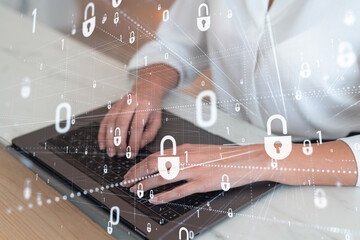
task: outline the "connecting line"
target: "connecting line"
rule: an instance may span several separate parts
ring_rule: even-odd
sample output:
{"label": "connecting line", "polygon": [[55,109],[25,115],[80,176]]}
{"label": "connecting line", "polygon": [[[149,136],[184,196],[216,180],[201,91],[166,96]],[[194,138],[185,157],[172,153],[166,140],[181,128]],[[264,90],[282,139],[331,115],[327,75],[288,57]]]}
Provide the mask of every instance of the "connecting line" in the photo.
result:
{"label": "connecting line", "polygon": [[282,88],[281,81],[278,64],[276,52],[275,46],[272,29],[269,15],[268,13],[266,16],[267,25],[270,37],[274,59],[274,61],[276,69],[280,91],[281,94],[284,111],[285,116],[287,119],[287,112],[286,110],[284,96]]}

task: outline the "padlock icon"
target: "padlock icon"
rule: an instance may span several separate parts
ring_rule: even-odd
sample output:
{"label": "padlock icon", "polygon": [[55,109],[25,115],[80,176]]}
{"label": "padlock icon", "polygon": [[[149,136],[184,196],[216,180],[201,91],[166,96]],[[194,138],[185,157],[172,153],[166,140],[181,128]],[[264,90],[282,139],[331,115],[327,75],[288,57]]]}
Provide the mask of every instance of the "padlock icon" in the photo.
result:
{"label": "padlock icon", "polygon": [[149,223],[147,223],[147,232],[150,233],[151,231],[151,224]]}
{"label": "padlock icon", "polygon": [[42,206],[43,202],[42,204],[42,199],[41,194],[42,193],[38,192],[37,193],[36,201],[38,206]]}
{"label": "padlock icon", "polygon": [[93,80],[93,88],[96,88],[97,84],[96,85],[96,80]]}
{"label": "padlock icon", "polygon": [[314,195],[314,202],[315,206],[321,209],[325,208],[327,205],[327,200],[325,192],[323,189],[322,189],[319,188],[315,190]]}
{"label": "padlock icon", "polygon": [[233,212],[232,208],[229,208],[228,211],[228,215],[231,219],[233,216]]}
{"label": "padlock icon", "polygon": [[88,153],[88,149],[86,148],[84,153],[85,153],[86,156]]}
{"label": "padlock icon", "polygon": [[149,196],[151,200],[154,196],[154,194],[153,190],[150,190]]}
{"label": "padlock icon", "polygon": [[132,97],[130,93],[127,95],[127,104],[130,105],[131,105],[132,101]]}
{"label": "padlock icon", "polygon": [[144,184],[140,183],[139,182],[137,190],[137,194],[138,198],[142,198],[144,195],[143,185]]}
{"label": "padlock icon", "polygon": [[107,174],[108,171],[107,164],[105,164],[103,170],[104,174]]}
{"label": "padlock icon", "polygon": [[[303,146],[302,150],[303,148],[303,153],[306,155],[311,155],[313,152],[313,147],[311,145],[311,141],[307,139],[305,141],[304,139]],[[306,143],[308,143],[308,146],[306,146]]]}
{"label": "padlock icon", "polygon": [[25,182],[24,186],[23,195],[25,200],[29,200],[31,196],[31,181],[30,179],[26,179]]}
{"label": "padlock icon", "polygon": [[[197,24],[199,30],[202,31],[207,31],[210,27],[210,22],[209,9],[207,4],[206,3],[202,3],[199,7],[198,9],[198,13]],[[202,8],[205,8],[205,16],[202,16],[201,12]]]}
{"label": "padlock icon", "polygon": [[123,0],[112,0],[112,6],[115,8],[119,7],[122,1]]}
{"label": "padlock icon", "polygon": [[241,104],[237,103],[235,105],[235,111],[238,112],[240,111],[240,105]]}
{"label": "padlock icon", "polygon": [[[267,122],[267,137],[264,137],[264,143],[266,152],[269,156],[271,158],[276,160],[280,160],[284,159],[289,156],[292,150],[292,140],[291,136],[277,136],[271,137],[272,132],[271,128],[271,124],[273,120],[277,119],[281,121],[283,129],[283,134],[286,135],[287,133],[287,125],[286,121],[284,117],[278,114],[275,114],[270,117]],[[280,146],[275,146],[276,143],[280,143]]]}
{"label": "padlock icon", "polygon": [[302,92],[299,90],[297,90],[295,94],[295,99],[297,100],[301,100],[302,98]]}
{"label": "padlock icon", "polygon": [[29,97],[31,92],[31,81],[29,77],[25,77],[22,81],[21,93],[20,91],[22,98],[24,98],[25,99]]}
{"label": "padlock icon", "polygon": [[303,78],[305,78],[305,79],[310,77],[311,75],[311,71],[309,63],[305,62],[301,64],[300,76]]}
{"label": "padlock icon", "polygon": [[232,10],[231,11],[229,8],[228,13],[227,15],[228,19],[232,18]]}
{"label": "padlock icon", "polygon": [[223,174],[222,176],[221,187],[223,190],[224,191],[228,191],[230,188],[229,176],[227,174]]}
{"label": "padlock icon", "polygon": [[127,159],[130,159],[132,154],[131,153],[131,147],[129,146],[127,146],[126,150],[126,154],[125,154]]}
{"label": "padlock icon", "polygon": [[131,31],[130,34],[129,43],[132,44],[135,42],[135,35],[134,31]]}
{"label": "padlock icon", "polygon": [[184,227],[181,227],[179,230],[179,240],[182,240],[182,237],[181,238],[182,234],[183,230],[184,231],[186,235],[185,239],[184,237],[183,239],[188,240],[189,240],[189,234],[188,230]]}
{"label": "padlock icon", "polygon": [[338,51],[337,62],[340,67],[347,68],[352,66],[356,59],[356,57],[352,49],[352,47],[351,43],[347,42],[343,42],[339,44]]}
{"label": "padlock icon", "polygon": [[271,167],[274,169],[278,167],[278,164],[276,159],[271,159]]}
{"label": "padlock icon", "polygon": [[169,10],[164,10],[163,13],[163,21],[166,22],[169,20]]}
{"label": "padlock icon", "polygon": [[109,235],[110,234],[111,235],[113,231],[112,225],[111,221],[108,221],[107,231]]}
{"label": "padlock icon", "polygon": [[[89,2],[86,6],[85,8],[84,15],[84,20],[82,28],[82,32],[85,38],[86,37],[90,37],[94,30],[95,30],[96,22],[95,10],[95,6],[93,2]],[[91,10],[91,18],[88,19],[88,12],[90,8]]]}
{"label": "padlock icon", "polygon": [[71,34],[74,35],[76,34],[76,26],[74,23],[72,29]]}
{"label": "padlock icon", "polygon": [[110,110],[112,105],[111,102],[112,101],[108,101],[107,109],[108,108]]}
{"label": "padlock icon", "polygon": [[114,24],[118,24],[119,20],[119,13],[117,12],[115,12],[114,17]]}
{"label": "padlock icon", "polygon": [[120,147],[121,141],[121,131],[119,127],[118,126],[115,130],[114,135],[114,145],[118,147],[119,145]]}
{"label": "padlock icon", "polygon": [[71,120],[71,124],[74,125],[75,123],[75,115],[73,113]]}
{"label": "padlock icon", "polygon": [[[171,135],[167,135],[162,138],[160,145],[160,155],[162,155],[158,157],[158,170],[160,174],[163,178],[167,180],[171,180],[175,178],[178,174],[180,169],[180,159],[176,154],[176,143],[175,139]],[[164,144],[166,140],[170,140],[172,142],[173,150],[173,156],[167,156],[169,157],[164,156]],[[167,162],[171,162],[171,166],[169,170],[167,169],[166,164]]]}
{"label": "padlock icon", "polygon": [[349,26],[354,24],[355,20],[356,20],[354,12],[351,9],[349,10],[345,13],[344,22],[345,24]]}

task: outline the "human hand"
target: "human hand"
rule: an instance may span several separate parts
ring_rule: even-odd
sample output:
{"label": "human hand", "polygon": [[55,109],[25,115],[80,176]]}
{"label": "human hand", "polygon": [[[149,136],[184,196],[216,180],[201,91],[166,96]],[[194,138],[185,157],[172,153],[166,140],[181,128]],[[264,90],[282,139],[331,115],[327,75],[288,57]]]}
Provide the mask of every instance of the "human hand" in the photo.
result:
{"label": "human hand", "polygon": [[[271,173],[267,170],[270,166],[271,160],[266,153],[262,144],[243,146],[198,145],[192,144],[185,144],[177,147],[178,156],[180,157],[180,165],[185,166],[180,168],[178,175],[173,180],[167,180],[161,177],[158,171],[158,158],[160,154],[156,153],[149,156],[141,162],[131,168],[126,175],[122,185],[126,187],[131,187],[130,191],[137,192],[137,183],[141,182],[145,191],[170,183],[177,182],[183,180],[188,182],[169,191],[155,195],[150,201],[154,204],[161,204],[175,200],[195,193],[221,190],[221,183],[223,174],[227,174],[232,188],[241,186],[255,182],[269,180]],[[172,155],[172,149],[168,149],[164,151],[164,155]],[[185,151],[188,151],[188,163],[186,163],[186,156]]]}
{"label": "human hand", "polygon": [[[98,136],[99,148],[102,150],[106,149],[107,154],[112,157],[116,154],[121,157],[125,155],[127,146],[126,140],[129,131],[131,132],[129,141],[129,145],[131,149],[131,157],[135,157],[140,149],[153,140],[161,125],[161,96],[155,94],[151,97],[148,97],[144,94],[135,94],[134,91],[131,95],[132,100],[130,104],[127,103],[127,96],[123,97],[120,101],[113,105],[101,123]],[[122,138],[121,143],[117,148],[114,144],[114,132],[118,126],[120,129]]]}

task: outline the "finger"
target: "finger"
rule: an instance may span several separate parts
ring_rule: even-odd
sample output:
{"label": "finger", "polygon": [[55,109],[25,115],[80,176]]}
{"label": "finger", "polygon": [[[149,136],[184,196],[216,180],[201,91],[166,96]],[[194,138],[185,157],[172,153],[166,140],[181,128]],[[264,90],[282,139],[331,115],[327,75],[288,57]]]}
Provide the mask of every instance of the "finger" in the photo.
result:
{"label": "finger", "polygon": [[128,132],[130,124],[136,109],[136,104],[133,104],[129,105],[125,102],[124,102],[122,107],[119,111],[120,113],[117,119],[116,124],[120,129],[121,130],[122,140],[120,146],[116,148],[117,152],[120,157],[124,156],[126,152],[127,144],[126,139],[127,141]]}
{"label": "finger", "polygon": [[131,134],[129,142],[129,147],[130,145],[132,151],[132,155],[134,158],[137,154],[139,150],[142,137],[145,125],[148,120],[149,114],[150,116],[150,111],[139,107],[133,118],[131,129]]}
{"label": "finger", "polygon": [[149,143],[152,142],[161,126],[161,111],[157,111],[150,114],[148,122],[146,127],[143,133],[141,142],[140,147],[141,149]]}
{"label": "finger", "polygon": [[155,195],[152,199],[149,200],[151,203],[156,205],[161,204],[167,203],[187,196],[198,192],[203,192],[202,183],[202,181],[192,181],[175,188],[172,190]]}
{"label": "finger", "polygon": [[99,128],[98,137],[98,143],[100,150],[104,150],[106,146],[105,140],[106,136],[106,124],[107,124],[105,120],[102,120]]}

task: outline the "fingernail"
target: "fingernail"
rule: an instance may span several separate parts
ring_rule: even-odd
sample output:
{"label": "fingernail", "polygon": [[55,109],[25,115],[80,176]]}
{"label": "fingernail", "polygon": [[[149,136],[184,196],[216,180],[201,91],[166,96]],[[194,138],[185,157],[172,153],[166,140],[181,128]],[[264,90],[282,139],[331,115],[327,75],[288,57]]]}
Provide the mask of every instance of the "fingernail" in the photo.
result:
{"label": "fingernail", "polygon": [[109,147],[108,152],[109,157],[113,157],[115,154],[115,152],[114,148],[110,148]]}
{"label": "fingernail", "polygon": [[100,142],[99,147],[99,149],[102,150],[104,150],[105,147],[103,143],[102,145]]}

